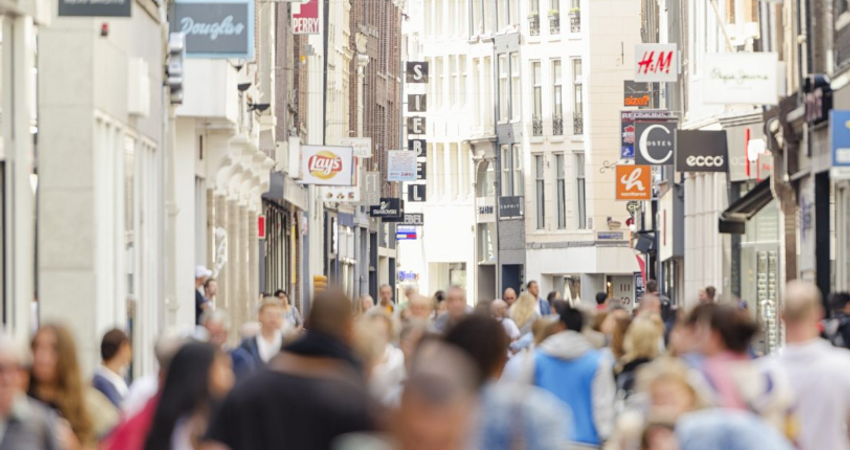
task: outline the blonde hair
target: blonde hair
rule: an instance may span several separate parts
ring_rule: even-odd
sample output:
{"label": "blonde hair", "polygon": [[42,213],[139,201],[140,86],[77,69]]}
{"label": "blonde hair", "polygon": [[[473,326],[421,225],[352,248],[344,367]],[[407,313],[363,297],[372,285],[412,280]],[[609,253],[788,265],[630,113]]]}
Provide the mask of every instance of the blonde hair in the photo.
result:
{"label": "blonde hair", "polygon": [[557,333],[558,329],[559,319],[551,317],[541,317],[534,321],[532,325],[532,331],[535,345],[539,345],[547,338]]}
{"label": "blonde hair", "polygon": [[631,322],[626,332],[623,345],[623,349],[626,354],[622,357],[626,361],[632,361],[639,358],[647,358],[652,359],[658,356],[660,352],[659,342],[662,340],[664,328],[659,316],[652,314],[641,314]]}
{"label": "blonde hair", "polygon": [[536,309],[538,307],[536,298],[527,292],[520,295],[516,302],[509,308],[509,315],[519,328],[523,328],[528,322],[534,318]]}
{"label": "blonde hair", "polygon": [[637,374],[636,385],[638,392],[648,392],[656,384],[678,383],[687,389],[693,398],[693,410],[701,409],[710,406],[709,395],[706,388],[699,375],[694,373],[686,364],[677,358],[664,356],[659,358],[652,362],[641,367]]}

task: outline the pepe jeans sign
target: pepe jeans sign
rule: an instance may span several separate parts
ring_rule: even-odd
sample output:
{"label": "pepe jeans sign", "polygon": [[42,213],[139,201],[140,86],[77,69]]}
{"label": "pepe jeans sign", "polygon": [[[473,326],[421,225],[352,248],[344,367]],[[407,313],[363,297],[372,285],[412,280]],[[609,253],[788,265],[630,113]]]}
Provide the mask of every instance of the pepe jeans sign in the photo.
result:
{"label": "pepe jeans sign", "polygon": [[774,53],[737,53],[705,54],[705,71],[706,75],[703,85],[704,102],[708,104],[736,104],[777,105],[779,98],[779,74],[778,55]]}
{"label": "pepe jeans sign", "polygon": [[232,58],[249,59],[253,58],[254,15],[253,8],[253,2],[201,2],[189,1],[175,3],[173,7],[175,20],[171,21],[171,32],[184,32],[186,41],[186,56],[208,58]]}

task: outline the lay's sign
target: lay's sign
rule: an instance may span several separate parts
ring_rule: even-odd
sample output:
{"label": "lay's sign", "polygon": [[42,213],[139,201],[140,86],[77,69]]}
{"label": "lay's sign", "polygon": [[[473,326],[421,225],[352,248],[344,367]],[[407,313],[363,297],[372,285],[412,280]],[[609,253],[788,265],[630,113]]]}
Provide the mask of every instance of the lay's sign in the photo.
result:
{"label": "lay's sign", "polygon": [[353,158],[353,151],[351,147],[315,146],[301,146],[301,162],[302,184],[324,185],[331,186],[352,186],[354,181],[352,176],[354,163]]}

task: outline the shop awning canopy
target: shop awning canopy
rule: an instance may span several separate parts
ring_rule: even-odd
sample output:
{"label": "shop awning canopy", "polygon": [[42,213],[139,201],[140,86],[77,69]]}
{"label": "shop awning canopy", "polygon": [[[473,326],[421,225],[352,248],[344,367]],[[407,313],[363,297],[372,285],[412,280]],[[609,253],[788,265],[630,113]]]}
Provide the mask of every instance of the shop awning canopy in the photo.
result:
{"label": "shop awning canopy", "polygon": [[771,202],[773,198],[770,186],[770,178],[768,177],[759,183],[745,195],[736,201],[731,205],[720,215],[719,222],[719,232],[729,234],[744,234],[746,229],[746,222],[756,215],[759,211]]}

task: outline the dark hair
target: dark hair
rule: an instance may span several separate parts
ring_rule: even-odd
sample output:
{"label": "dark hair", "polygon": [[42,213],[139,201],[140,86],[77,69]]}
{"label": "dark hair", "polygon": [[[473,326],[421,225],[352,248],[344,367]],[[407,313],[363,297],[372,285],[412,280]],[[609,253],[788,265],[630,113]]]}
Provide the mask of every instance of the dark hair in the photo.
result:
{"label": "dark hair", "polygon": [[709,286],[705,288],[705,290],[706,294],[709,298],[714,299],[716,294],[716,288],[712,286]]}
{"label": "dark hair", "polygon": [[526,289],[530,289],[531,285],[533,284],[537,284],[537,281],[533,280],[532,280],[528,282],[526,286]]}
{"label": "dark hair", "polygon": [[651,279],[647,281],[646,286],[646,292],[651,293],[659,292],[658,291],[658,282],[655,280]]}
{"label": "dark hair", "polygon": [[206,280],[203,285],[205,288],[209,287],[210,284],[217,281],[216,279],[211,277]]}
{"label": "dark hair", "polygon": [[606,302],[608,298],[608,294],[605,292],[598,292],[596,295],[596,301],[597,305],[601,305],[605,303]]}
{"label": "dark hair", "polygon": [[450,329],[443,340],[447,343],[453,345],[465,352],[477,366],[479,370],[478,385],[483,385],[494,371],[498,369],[500,364],[504,364],[507,357],[507,352],[509,344],[509,339],[502,325],[491,318],[481,315],[470,315],[463,319]]}
{"label": "dark hair", "polygon": [[112,360],[117,354],[121,347],[125,343],[130,343],[130,340],[126,333],[119,329],[112,329],[103,335],[100,349],[101,353],[101,357],[104,362]]}
{"label": "dark hair", "polygon": [[565,304],[560,308],[559,313],[561,322],[565,325],[568,330],[579,332],[583,329],[584,323],[584,315],[579,309],[573,308],[570,304]]}
{"label": "dark hair", "polygon": [[547,300],[550,304],[555,301],[559,293],[558,291],[551,291],[547,296]]}
{"label": "dark hair", "polygon": [[746,352],[752,339],[758,331],[758,326],[751,318],[746,310],[740,309],[737,305],[706,303],[695,308],[688,317],[687,324],[692,325],[702,321],[707,321],[711,329],[719,334],[724,346],[732,352],[741,353]]}
{"label": "dark hair", "polygon": [[282,294],[286,296],[287,296],[287,294],[284,290],[280,289],[279,289],[274,292],[274,297],[280,297],[281,293]]}
{"label": "dark hair", "polygon": [[439,290],[434,294],[434,298],[437,303],[444,301],[446,296],[445,292],[441,290]]}
{"label": "dark hair", "polygon": [[552,309],[554,313],[560,315],[562,310],[570,304],[568,302],[562,299],[558,299],[560,300],[554,300],[552,303]]}
{"label": "dark hair", "polygon": [[145,443],[144,450],[170,450],[172,446],[172,437],[177,421],[181,418],[191,414],[201,408],[207,407],[211,401],[211,394],[209,385],[210,371],[216,355],[215,347],[207,343],[192,342],[185,345],[178,351],[172,360],[168,369],[148,435]]}
{"label": "dark hair", "polygon": [[323,291],[314,296],[310,311],[306,321],[306,327],[309,331],[340,338],[347,324],[351,322],[353,318],[353,314],[351,310],[351,301],[345,294],[339,291],[331,290],[327,291]]}
{"label": "dark hair", "polygon": [[839,292],[835,293],[831,293],[828,297],[828,302],[830,307],[832,311],[839,312],[845,309],[847,304],[850,303],[850,294],[846,292]]}

